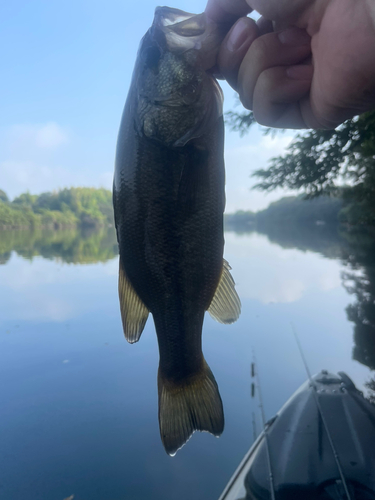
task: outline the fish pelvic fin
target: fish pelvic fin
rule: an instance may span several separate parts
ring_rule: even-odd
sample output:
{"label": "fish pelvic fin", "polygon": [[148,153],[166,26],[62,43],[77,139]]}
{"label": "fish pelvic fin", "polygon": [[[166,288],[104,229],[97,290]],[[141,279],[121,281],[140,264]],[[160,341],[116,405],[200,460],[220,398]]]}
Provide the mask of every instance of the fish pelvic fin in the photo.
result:
{"label": "fish pelvic fin", "polygon": [[138,341],[146,323],[149,314],[148,310],[135,291],[124,271],[122,264],[120,259],[119,274],[119,281],[118,285],[120,305],[121,315],[124,333],[126,340],[130,343],[134,343]]}
{"label": "fish pelvic fin", "polygon": [[186,443],[195,431],[206,431],[216,436],[220,436],[224,428],[224,416],[222,403],[216,381],[207,363],[203,359],[203,366],[200,372],[178,383],[163,379],[159,367],[158,381],[159,403],[159,423],[161,439],[167,453],[172,457]]}
{"label": "fish pelvic fin", "polygon": [[227,261],[223,258],[223,268],[221,278],[211,303],[208,309],[208,311],[213,318],[217,321],[224,324],[230,324],[234,322],[239,318],[241,311],[241,303],[238,295],[235,289],[235,283],[230,271],[231,267]]}

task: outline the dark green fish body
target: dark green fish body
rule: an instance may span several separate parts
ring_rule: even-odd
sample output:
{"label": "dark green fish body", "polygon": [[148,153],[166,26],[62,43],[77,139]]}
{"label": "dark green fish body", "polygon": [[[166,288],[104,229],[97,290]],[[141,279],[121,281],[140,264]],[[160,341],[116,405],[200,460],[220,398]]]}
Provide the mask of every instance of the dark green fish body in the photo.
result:
{"label": "dark green fish body", "polygon": [[[222,405],[216,382],[202,354],[201,341],[204,314],[207,309],[221,322],[229,323],[238,318],[240,307],[228,266],[223,260],[223,214],[225,202],[224,186],[225,180],[223,153],[224,129],[221,108],[221,92],[216,82],[206,71],[212,57],[209,50],[203,58],[200,39],[207,31],[204,17],[191,15],[172,9],[158,8],[153,25],[142,40],[130,90],[125,107],[118,139],[114,185],[115,220],[120,254],[119,295],[125,335],[130,343],[139,339],[150,310],[153,316],[159,344],[160,360],[158,377],[160,430],[163,443],[168,453],[173,454],[181,447],[195,430],[206,430],[216,435],[222,433],[224,422]],[[188,49],[182,42],[188,32]]]}

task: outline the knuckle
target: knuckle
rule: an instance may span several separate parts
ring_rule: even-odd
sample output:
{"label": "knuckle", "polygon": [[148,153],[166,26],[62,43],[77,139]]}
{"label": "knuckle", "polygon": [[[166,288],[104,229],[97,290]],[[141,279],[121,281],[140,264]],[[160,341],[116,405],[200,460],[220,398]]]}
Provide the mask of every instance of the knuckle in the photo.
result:
{"label": "knuckle", "polygon": [[259,75],[258,82],[258,86],[262,88],[263,92],[271,96],[280,83],[281,79],[282,79],[282,75],[280,75],[280,68],[267,68]]}
{"label": "knuckle", "polygon": [[264,61],[268,53],[268,49],[267,36],[263,35],[254,40],[254,41],[251,45],[249,50],[251,59],[254,61]]}

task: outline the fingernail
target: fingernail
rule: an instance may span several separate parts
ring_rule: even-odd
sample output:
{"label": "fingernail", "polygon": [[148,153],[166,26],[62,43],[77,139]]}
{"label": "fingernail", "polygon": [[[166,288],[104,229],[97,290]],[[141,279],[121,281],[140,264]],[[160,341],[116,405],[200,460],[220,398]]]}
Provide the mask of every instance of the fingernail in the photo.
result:
{"label": "fingernail", "polygon": [[297,28],[289,28],[277,34],[280,42],[286,45],[306,45],[311,42],[311,38],[305,30]]}
{"label": "fingernail", "polygon": [[233,27],[227,42],[227,47],[229,51],[233,52],[240,48],[246,40],[248,36],[248,24],[244,19],[240,19]]}
{"label": "fingernail", "polygon": [[297,66],[292,66],[287,68],[286,72],[287,76],[291,79],[300,80],[311,80],[313,73],[313,69],[312,65],[295,65]]}

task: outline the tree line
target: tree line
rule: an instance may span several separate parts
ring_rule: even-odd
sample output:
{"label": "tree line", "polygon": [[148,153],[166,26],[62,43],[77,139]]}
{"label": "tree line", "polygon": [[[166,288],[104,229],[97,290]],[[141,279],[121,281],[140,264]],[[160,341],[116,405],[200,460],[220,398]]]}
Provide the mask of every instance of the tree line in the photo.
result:
{"label": "tree line", "polygon": [[[285,154],[272,159],[267,168],[257,170],[251,175],[259,180],[253,188],[265,191],[271,191],[280,187],[295,190],[303,190],[306,198],[328,195],[341,198],[343,204],[340,214],[340,221],[352,225],[375,226],[375,110],[347,121],[334,130],[311,130],[300,134],[292,141]],[[228,126],[244,135],[254,123],[252,112],[230,112],[227,116],[227,122]],[[269,134],[270,129],[264,131]]]}
{"label": "tree line", "polygon": [[82,187],[68,188],[53,192],[48,192],[37,195],[33,195],[27,192],[10,201],[6,193],[0,189],[0,229],[30,228],[41,227],[51,228],[74,227],[93,227],[113,224],[112,195],[110,191],[103,188],[98,189]]}
{"label": "tree line", "polygon": [[278,228],[283,232],[287,233],[289,229],[293,227],[311,232],[315,231],[316,227],[325,226],[336,229],[341,218],[341,214],[344,204],[342,197],[338,196],[323,196],[306,199],[304,195],[284,197],[277,201],[272,203],[265,209],[257,212],[245,211],[238,211],[233,214],[225,214],[224,221],[226,230],[234,230],[238,232],[256,231],[269,233]]}

